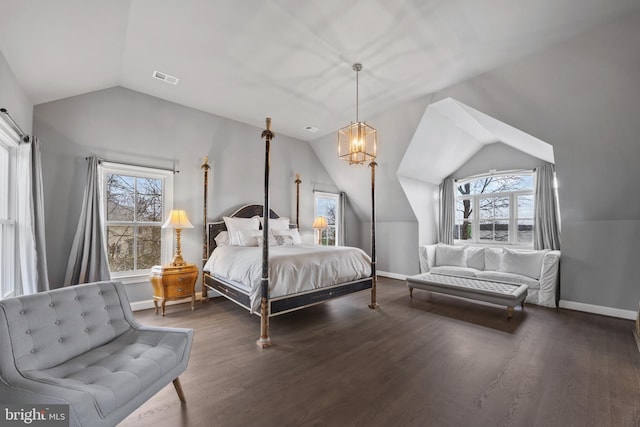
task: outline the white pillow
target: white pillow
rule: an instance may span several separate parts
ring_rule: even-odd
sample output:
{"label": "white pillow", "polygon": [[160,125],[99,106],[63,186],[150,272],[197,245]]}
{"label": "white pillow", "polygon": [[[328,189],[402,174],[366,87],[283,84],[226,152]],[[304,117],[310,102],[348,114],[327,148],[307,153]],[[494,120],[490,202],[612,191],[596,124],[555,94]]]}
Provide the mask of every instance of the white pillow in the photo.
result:
{"label": "white pillow", "polygon": [[218,234],[214,239],[216,243],[217,246],[222,246],[229,245],[230,243],[229,239],[229,235],[227,231],[222,231],[218,233]]}
{"label": "white pillow", "polygon": [[467,267],[473,268],[479,270],[484,270],[485,266],[485,262],[484,247],[478,247],[466,246],[466,261]]}
{"label": "white pillow", "polygon": [[[269,231],[289,230],[290,219],[285,217],[278,218],[269,218]],[[260,222],[263,227],[264,225],[264,218],[260,216]]]}
{"label": "white pillow", "polygon": [[240,229],[238,232],[239,237],[241,246],[258,246],[257,237],[262,236],[262,230],[246,230]]}
{"label": "white pillow", "polygon": [[275,235],[284,235],[289,236],[293,239],[293,244],[301,244],[302,240],[300,235],[298,229],[288,229],[286,230],[277,230],[273,231],[274,236]]}
{"label": "white pillow", "polygon": [[484,271],[498,271],[501,261],[503,252],[502,248],[492,248],[486,247],[484,252],[485,258],[485,264]]}
{"label": "white pillow", "polygon": [[259,216],[255,216],[251,218],[245,218],[223,217],[226,226],[229,234],[230,245],[241,246],[240,230],[259,230],[260,226]]}
{"label": "white pillow", "polygon": [[466,267],[465,246],[460,246],[438,245],[436,248],[436,255],[435,259],[436,263],[436,266],[451,266]]}
{"label": "white pillow", "polygon": [[540,277],[542,262],[544,255],[544,251],[534,251],[528,252],[511,250],[513,249],[504,248],[504,253],[498,271],[523,275],[538,280]]}

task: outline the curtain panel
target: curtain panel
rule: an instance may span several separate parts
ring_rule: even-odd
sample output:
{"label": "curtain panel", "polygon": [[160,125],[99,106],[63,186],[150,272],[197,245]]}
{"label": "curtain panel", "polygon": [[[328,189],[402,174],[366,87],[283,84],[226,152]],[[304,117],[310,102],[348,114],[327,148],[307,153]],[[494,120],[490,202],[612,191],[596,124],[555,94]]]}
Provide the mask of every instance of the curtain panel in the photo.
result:
{"label": "curtain panel", "polygon": [[76,284],[107,280],[110,280],[110,274],[106,246],[106,242],[103,231],[103,223],[101,207],[99,170],[99,163],[97,157],[92,156],[88,158],[88,168],[87,183],[85,189],[80,217],[70,254],[64,282],[65,286]]}
{"label": "curtain panel", "polygon": [[49,290],[49,286],[47,270],[44,219],[44,205],[40,143],[37,138],[32,138],[30,143],[21,143],[17,150],[17,203],[17,239],[19,259],[19,271],[21,279],[21,288],[17,293],[27,295]]}
{"label": "curtain panel", "polygon": [[535,201],[534,224],[534,250],[546,249],[559,250],[561,237],[560,228],[560,220],[556,189],[554,185],[555,179],[555,168],[553,164],[548,163],[537,168],[536,179]]}
{"label": "curtain panel", "polygon": [[452,245],[454,242],[454,238],[453,234],[455,223],[455,205],[454,182],[453,178],[448,177],[440,185],[440,210],[439,233],[438,240],[440,243]]}

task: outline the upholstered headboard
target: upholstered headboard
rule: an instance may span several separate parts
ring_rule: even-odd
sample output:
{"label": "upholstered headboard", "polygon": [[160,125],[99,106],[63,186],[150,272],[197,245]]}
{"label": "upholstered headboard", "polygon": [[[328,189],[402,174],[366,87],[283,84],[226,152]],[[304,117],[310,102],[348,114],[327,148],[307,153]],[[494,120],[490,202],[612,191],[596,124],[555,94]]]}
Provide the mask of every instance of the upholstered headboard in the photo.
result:
{"label": "upholstered headboard", "polygon": [[[213,222],[208,222],[207,225],[208,234],[207,238],[208,246],[208,254],[210,255],[216,247],[215,237],[222,231],[227,231],[227,229],[224,220],[221,220]],[[243,218],[251,218],[255,216],[263,216],[263,205],[259,204],[247,204],[238,209],[230,215],[226,215],[224,216]],[[280,218],[280,216],[272,209],[270,210],[269,218]]]}

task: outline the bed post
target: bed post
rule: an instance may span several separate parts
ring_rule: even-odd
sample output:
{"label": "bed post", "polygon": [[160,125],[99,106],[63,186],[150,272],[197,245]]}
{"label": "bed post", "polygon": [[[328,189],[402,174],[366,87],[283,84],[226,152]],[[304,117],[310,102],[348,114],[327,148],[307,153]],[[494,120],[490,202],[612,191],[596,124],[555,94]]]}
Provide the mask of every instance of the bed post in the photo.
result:
{"label": "bed post", "polygon": [[[207,218],[208,183],[208,172],[210,168],[208,161],[208,156],[204,156],[203,163],[200,168],[203,169],[204,175],[203,213],[203,248],[202,267],[206,263],[209,256],[208,249],[208,241]],[[205,284],[205,273],[203,268],[202,271],[202,283],[201,288],[202,302],[208,302],[208,290]]]}
{"label": "bed post", "polygon": [[369,164],[371,168],[371,200],[372,204],[371,233],[371,270],[372,276],[371,303],[368,308],[375,309],[379,307],[376,301],[376,289],[377,281],[376,264],[377,260],[376,255],[376,225],[375,202],[375,168],[378,164],[374,161]]}
{"label": "bed post", "polygon": [[300,229],[299,222],[299,211],[300,191],[300,185],[302,181],[300,179],[300,174],[296,172],[296,180],[294,181],[296,185],[296,226],[298,230]]}
{"label": "bed post", "polygon": [[274,135],[271,129],[271,118],[266,118],[266,127],[261,136],[266,139],[265,150],[264,194],[263,217],[263,239],[262,262],[261,297],[261,332],[260,337],[256,343],[261,348],[265,348],[273,345],[269,335],[269,315],[268,310],[269,288],[269,239],[268,228],[270,212],[269,197],[270,150],[270,143]]}

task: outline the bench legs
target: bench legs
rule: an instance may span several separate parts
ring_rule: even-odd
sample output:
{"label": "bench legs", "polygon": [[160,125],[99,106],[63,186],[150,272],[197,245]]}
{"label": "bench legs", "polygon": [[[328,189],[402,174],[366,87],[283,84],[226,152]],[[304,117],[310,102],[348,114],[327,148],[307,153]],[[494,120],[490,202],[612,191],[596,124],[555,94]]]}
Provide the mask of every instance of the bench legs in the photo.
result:
{"label": "bench legs", "polygon": [[180,377],[176,377],[173,381],[173,384],[180,400],[182,403],[186,403],[186,401],[181,385],[179,378]]}

